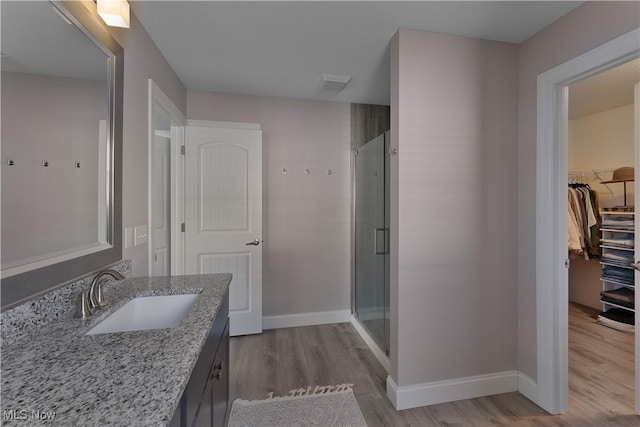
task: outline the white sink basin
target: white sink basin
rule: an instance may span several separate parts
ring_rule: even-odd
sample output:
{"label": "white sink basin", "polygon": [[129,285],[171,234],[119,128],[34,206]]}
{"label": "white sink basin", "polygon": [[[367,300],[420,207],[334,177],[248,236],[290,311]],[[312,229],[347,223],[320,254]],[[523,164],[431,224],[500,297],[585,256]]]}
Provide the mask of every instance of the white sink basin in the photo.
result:
{"label": "white sink basin", "polygon": [[97,325],[87,333],[87,335],[111,333],[117,332],[172,328],[178,325],[190,310],[199,294],[186,294],[182,295],[155,296],[134,298]]}

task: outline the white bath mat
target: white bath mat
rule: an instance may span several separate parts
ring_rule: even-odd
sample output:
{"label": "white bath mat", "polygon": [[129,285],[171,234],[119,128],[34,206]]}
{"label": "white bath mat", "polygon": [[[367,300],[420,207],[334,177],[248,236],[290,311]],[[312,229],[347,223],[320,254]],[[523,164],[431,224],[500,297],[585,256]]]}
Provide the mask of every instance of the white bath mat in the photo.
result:
{"label": "white bath mat", "polygon": [[301,427],[306,426],[329,427],[365,427],[366,423],[352,391],[352,384],[343,384],[335,386],[317,386],[291,390],[287,396],[275,397],[270,392],[267,399],[250,401],[237,399],[233,402],[228,427]]}

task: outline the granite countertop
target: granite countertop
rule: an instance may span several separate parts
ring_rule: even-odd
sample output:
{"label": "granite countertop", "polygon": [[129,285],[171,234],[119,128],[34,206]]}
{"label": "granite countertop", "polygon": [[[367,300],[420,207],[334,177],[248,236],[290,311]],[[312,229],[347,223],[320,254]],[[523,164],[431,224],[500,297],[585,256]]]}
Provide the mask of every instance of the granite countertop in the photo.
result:
{"label": "granite countertop", "polygon": [[[2,389],[2,415],[0,419],[3,425],[110,426],[166,426],[172,418],[214,319],[227,293],[231,277],[230,273],[205,275],[141,278],[127,279],[106,285],[104,289],[105,298],[111,304],[88,320],[74,318],[68,311],[46,324],[31,328],[27,321],[24,330],[6,337],[4,328],[1,357]],[[93,335],[84,334],[135,296],[200,293],[191,310],[177,327],[172,328]]]}

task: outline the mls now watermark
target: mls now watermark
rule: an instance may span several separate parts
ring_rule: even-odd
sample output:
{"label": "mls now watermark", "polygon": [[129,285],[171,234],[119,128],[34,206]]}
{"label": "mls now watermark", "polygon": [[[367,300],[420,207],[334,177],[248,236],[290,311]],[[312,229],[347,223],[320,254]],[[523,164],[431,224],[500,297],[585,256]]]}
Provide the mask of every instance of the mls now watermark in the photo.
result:
{"label": "mls now watermark", "polygon": [[3,408],[2,413],[2,419],[7,421],[11,420],[16,421],[31,421],[35,420],[44,421],[53,421],[57,413],[54,411],[32,410],[30,411],[22,409],[19,410],[13,409],[8,410]]}

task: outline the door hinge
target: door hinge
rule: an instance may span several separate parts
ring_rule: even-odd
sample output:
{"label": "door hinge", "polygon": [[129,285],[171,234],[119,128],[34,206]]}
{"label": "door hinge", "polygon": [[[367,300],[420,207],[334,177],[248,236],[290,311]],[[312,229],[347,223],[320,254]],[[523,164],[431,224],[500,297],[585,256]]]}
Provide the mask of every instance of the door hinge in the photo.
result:
{"label": "door hinge", "polygon": [[182,223],[181,226],[181,232],[185,232],[186,228],[186,227],[185,223]]}
{"label": "door hinge", "polygon": [[564,263],[565,268],[570,268],[570,259],[566,259],[565,258]]}
{"label": "door hinge", "polygon": [[185,150],[186,152],[185,145],[183,145],[180,147],[180,151],[182,155],[185,155]]}

